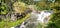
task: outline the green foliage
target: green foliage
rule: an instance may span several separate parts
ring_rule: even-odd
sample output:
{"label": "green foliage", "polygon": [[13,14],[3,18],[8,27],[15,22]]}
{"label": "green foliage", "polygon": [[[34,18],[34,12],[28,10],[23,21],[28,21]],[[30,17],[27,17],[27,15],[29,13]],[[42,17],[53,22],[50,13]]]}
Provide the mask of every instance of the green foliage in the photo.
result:
{"label": "green foliage", "polygon": [[13,9],[15,12],[19,13],[23,13],[26,9],[26,4],[22,2],[16,2],[12,5],[14,6]]}
{"label": "green foliage", "polygon": [[39,22],[36,28],[42,28],[42,26]]}
{"label": "green foliage", "polygon": [[26,17],[23,18],[15,22],[8,22],[8,27],[16,26],[20,24],[24,21],[29,17],[30,17],[31,14],[27,14]]}
{"label": "green foliage", "polygon": [[15,22],[3,21],[0,22],[0,28],[4,28],[6,25],[7,28],[11,28],[12,26],[16,26],[20,24],[28,18],[31,14],[27,14],[26,17],[23,18]]}
{"label": "green foliage", "polygon": [[8,13],[8,9],[6,4],[2,2],[1,3],[0,10],[0,14],[7,14]]}
{"label": "green foliage", "polygon": [[4,20],[3,22],[2,20],[0,23],[0,28],[4,28],[5,24]]}
{"label": "green foliage", "polygon": [[1,22],[3,20],[1,19],[0,19]]}
{"label": "green foliage", "polygon": [[[54,14],[53,13],[49,23],[48,26],[46,28],[60,28],[60,4],[59,4],[60,0],[56,0],[53,4],[52,2],[47,2],[47,1],[46,2],[44,1],[44,2],[36,2],[32,0],[17,0],[17,2],[14,3],[13,6],[14,6],[13,9],[16,9],[15,11],[21,13],[24,12],[24,10],[26,10],[26,5],[32,5],[33,4],[33,5],[36,5],[37,7],[34,7],[37,8],[37,10],[51,10],[52,9],[54,11]],[[0,20],[0,28],[3,28],[4,26],[7,25],[7,27],[9,27],[9,28],[13,26],[15,26],[22,23],[25,20],[29,17],[29,15],[26,16],[26,17],[15,22],[10,22],[8,21],[8,22],[2,21]],[[0,14],[7,14],[8,13],[8,8],[6,3],[4,3],[5,0],[0,0],[1,3],[1,5],[0,5]],[[40,28],[43,27],[40,24],[37,26],[37,28]],[[11,0],[12,2],[14,2],[14,0]],[[2,2],[1,1],[2,1]],[[14,7],[15,7],[15,8]],[[17,9],[18,8],[18,9]],[[40,26],[41,26],[41,27]]]}
{"label": "green foliage", "polygon": [[54,23],[49,23],[47,27],[45,28],[58,28],[58,26]]}
{"label": "green foliage", "polygon": [[[55,6],[53,10],[54,10],[54,13],[52,14],[52,17],[51,17],[50,21],[52,21],[49,23],[47,28],[60,28],[60,7],[59,6],[56,6],[56,7]],[[52,22],[52,23],[51,23]]]}
{"label": "green foliage", "polygon": [[34,4],[33,0],[20,0],[23,2],[29,5]]}

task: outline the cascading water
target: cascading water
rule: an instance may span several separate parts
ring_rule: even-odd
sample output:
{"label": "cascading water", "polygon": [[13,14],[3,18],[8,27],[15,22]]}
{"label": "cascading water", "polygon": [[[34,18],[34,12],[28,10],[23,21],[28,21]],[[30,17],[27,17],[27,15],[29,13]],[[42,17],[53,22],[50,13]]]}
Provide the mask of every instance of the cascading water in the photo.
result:
{"label": "cascading water", "polygon": [[[49,19],[48,18],[51,14],[52,13],[42,11],[41,14],[38,14],[38,19],[36,19],[42,23],[44,23],[44,22],[47,23]],[[44,20],[45,19],[47,20]],[[45,22],[45,21],[46,21],[47,22]]]}
{"label": "cascading water", "polygon": [[20,27],[18,27],[17,26],[13,28],[38,28],[36,27],[38,24],[38,23],[42,24],[42,27],[40,28],[44,28],[43,24],[47,24],[50,18],[48,17],[53,13],[50,11],[42,11],[39,13],[32,12],[32,15],[25,21],[20,25],[18,26]]}

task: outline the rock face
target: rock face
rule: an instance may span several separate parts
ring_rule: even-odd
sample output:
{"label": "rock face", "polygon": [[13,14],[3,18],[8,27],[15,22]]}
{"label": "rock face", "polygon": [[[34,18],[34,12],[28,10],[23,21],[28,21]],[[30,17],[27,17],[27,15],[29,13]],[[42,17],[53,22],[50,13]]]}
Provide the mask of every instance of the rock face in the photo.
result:
{"label": "rock face", "polygon": [[11,14],[11,19],[9,20],[13,21],[17,21],[17,17],[13,14]]}
{"label": "rock face", "polygon": [[21,13],[12,13],[11,15],[11,19],[9,20],[13,21],[16,21],[20,19],[25,17],[27,14],[32,12],[32,10],[28,9],[26,10],[24,11],[26,12],[19,14]]}

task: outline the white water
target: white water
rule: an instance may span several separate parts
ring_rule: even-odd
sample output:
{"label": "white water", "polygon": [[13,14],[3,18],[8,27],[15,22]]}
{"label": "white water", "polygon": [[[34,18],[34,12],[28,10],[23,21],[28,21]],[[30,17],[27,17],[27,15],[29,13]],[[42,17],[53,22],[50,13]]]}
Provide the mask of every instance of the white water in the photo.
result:
{"label": "white water", "polygon": [[[37,22],[41,23],[41,24],[44,24],[44,23],[47,24],[50,18],[49,17],[52,14],[52,12],[49,12],[47,11],[45,12],[45,11],[41,11],[40,15],[39,13],[35,13],[35,11],[34,12],[32,12],[32,16],[21,24],[20,28],[30,28],[28,25],[30,24],[34,24],[33,27],[31,27],[31,28],[36,28],[34,26],[37,25]],[[25,26],[24,23],[26,23]],[[36,18],[36,19],[35,18]],[[32,21],[33,20],[33,21]],[[26,22],[27,22],[27,23]],[[32,25],[31,26],[32,26]],[[28,27],[27,26],[28,26]]]}
{"label": "white water", "polygon": [[[41,11],[41,14],[38,14],[38,19],[37,20],[42,23],[44,23],[44,22],[47,23],[49,19],[48,17],[52,14],[48,12]],[[46,18],[47,18],[46,21],[46,22],[43,20]]]}

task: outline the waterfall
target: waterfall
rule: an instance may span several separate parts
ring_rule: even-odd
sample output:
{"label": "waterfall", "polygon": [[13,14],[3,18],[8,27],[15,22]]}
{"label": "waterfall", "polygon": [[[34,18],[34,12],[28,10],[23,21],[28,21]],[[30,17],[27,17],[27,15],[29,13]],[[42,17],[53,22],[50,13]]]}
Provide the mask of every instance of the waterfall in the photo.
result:
{"label": "waterfall", "polygon": [[[35,11],[31,13],[32,15],[22,23],[19,27],[20,28],[36,28],[36,27],[38,24],[39,23],[43,25],[43,24],[47,24],[50,18],[49,17],[52,13],[52,11],[42,11],[39,13],[35,13]],[[44,28],[44,26],[41,27]],[[14,27],[15,28],[18,26]]]}
{"label": "waterfall", "polygon": [[[44,23],[45,22],[45,23],[48,22],[49,19],[48,18],[52,14],[48,12],[45,12],[45,11],[41,11],[41,14],[38,14],[38,19],[37,20],[40,21],[41,23]],[[44,20],[46,18],[46,20]],[[45,21],[46,21],[46,22]]]}

